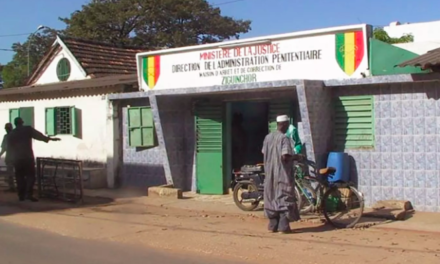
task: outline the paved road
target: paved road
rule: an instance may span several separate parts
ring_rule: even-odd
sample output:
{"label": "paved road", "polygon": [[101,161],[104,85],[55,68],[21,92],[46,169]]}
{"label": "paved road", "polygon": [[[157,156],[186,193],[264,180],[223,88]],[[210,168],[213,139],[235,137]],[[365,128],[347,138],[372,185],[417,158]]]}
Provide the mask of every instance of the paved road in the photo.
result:
{"label": "paved road", "polygon": [[237,262],[229,262],[224,260],[202,259],[197,256],[188,257],[186,256],[177,256],[171,253],[159,252],[152,249],[138,248],[123,244],[111,243],[107,243],[69,238],[38,230],[30,229],[16,225],[11,224],[0,220],[0,263],[5,264],[66,264],[119,264],[123,263],[132,264],[197,264],[240,264]]}

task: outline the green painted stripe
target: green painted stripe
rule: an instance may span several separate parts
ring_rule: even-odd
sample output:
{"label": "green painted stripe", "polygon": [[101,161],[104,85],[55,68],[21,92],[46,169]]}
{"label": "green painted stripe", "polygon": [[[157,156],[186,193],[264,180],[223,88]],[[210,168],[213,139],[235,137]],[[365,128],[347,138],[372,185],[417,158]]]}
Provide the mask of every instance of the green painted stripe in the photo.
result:
{"label": "green painted stripe", "polygon": [[354,129],[356,128],[350,129],[345,128],[340,128],[335,130],[335,134],[339,136],[342,135],[370,135],[371,133],[371,129]]}
{"label": "green painted stripe", "polygon": [[357,101],[336,101],[335,104],[337,106],[355,106],[359,105],[366,106],[371,106],[372,104],[370,100],[361,100]]}
{"label": "green painted stripe", "polygon": [[367,105],[363,106],[351,105],[353,106],[347,106],[337,107],[336,110],[337,113],[352,112],[369,112],[371,115],[371,105]]}
{"label": "green painted stripe", "polygon": [[372,96],[368,95],[364,96],[341,96],[336,99],[338,99],[343,101],[347,101],[362,100],[371,100],[372,98]]}
{"label": "green painted stripe", "polygon": [[340,124],[336,124],[335,126],[335,129],[369,129],[371,130],[372,124],[370,123],[357,123],[351,124],[344,123]]}
{"label": "green painted stripe", "polygon": [[344,50],[345,42],[345,34],[343,33],[339,33],[341,34],[336,34],[336,58],[338,63],[343,70],[345,70]]}
{"label": "green painted stripe", "polygon": [[340,112],[336,113],[336,118],[340,118],[349,117],[347,118],[356,117],[370,117],[371,119],[371,111],[367,112],[363,111],[356,112],[352,111],[353,112]]}
{"label": "green painted stripe", "polygon": [[148,57],[144,57],[146,58],[143,58],[143,74],[144,80],[148,87]]}

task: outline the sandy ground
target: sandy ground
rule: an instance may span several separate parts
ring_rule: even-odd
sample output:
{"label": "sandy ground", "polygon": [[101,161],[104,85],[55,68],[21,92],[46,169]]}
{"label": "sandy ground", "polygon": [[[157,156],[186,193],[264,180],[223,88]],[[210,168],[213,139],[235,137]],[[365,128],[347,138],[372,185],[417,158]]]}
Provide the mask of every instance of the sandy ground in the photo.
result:
{"label": "sandy ground", "polygon": [[14,223],[49,231],[66,236],[94,240],[107,241],[146,246],[177,253],[196,255],[257,263],[328,263],[422,263],[440,263],[440,233],[398,231],[390,229],[371,228],[360,230],[335,230],[317,223],[295,223],[291,226],[298,232],[290,235],[274,234],[266,232],[266,220],[261,217],[261,212],[247,213],[240,212],[235,213],[218,210],[219,204],[206,202],[204,207],[200,205],[195,209],[189,205],[195,201],[183,200],[173,204],[165,200],[144,198],[145,200],[127,200],[116,203],[69,209],[57,209],[52,204],[39,203],[31,210],[19,203],[20,208],[8,206],[0,206],[0,219]]}
{"label": "sandy ground", "polygon": [[0,220],[0,263],[5,264],[51,264],[55,263],[70,264],[119,264],[123,263],[136,264],[156,264],[160,263],[173,264],[243,264],[243,262],[235,261],[226,261],[223,259],[204,258],[199,255],[187,255],[181,256],[142,246],[112,242],[89,240],[60,236],[56,234],[32,228],[27,228],[20,225],[13,224]]}

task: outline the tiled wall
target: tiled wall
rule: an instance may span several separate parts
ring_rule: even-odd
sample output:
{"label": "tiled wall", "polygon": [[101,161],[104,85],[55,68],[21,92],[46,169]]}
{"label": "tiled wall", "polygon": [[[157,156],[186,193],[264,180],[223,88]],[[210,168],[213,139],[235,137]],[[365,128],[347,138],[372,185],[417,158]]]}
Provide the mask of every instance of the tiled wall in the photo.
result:
{"label": "tiled wall", "polygon": [[332,104],[332,89],[329,87],[325,87],[323,83],[319,81],[305,81],[304,86],[298,87],[297,92],[298,92],[299,106],[303,122],[304,136],[303,142],[306,142],[307,156],[310,158],[314,158],[318,165],[319,166],[325,166],[323,162],[327,158],[322,156],[329,151],[329,145],[332,134],[332,115],[333,111]]}
{"label": "tiled wall", "polygon": [[440,211],[439,185],[440,157],[440,85],[436,83],[405,83],[403,84],[388,84],[334,88],[335,96],[358,95],[374,95],[375,131],[375,147],[371,150],[346,150],[354,158],[357,171],[359,189],[365,193],[367,206],[379,200],[400,199],[411,200],[416,210],[436,212]]}
{"label": "tiled wall", "polygon": [[194,147],[195,143],[194,124],[194,119],[192,115],[192,104],[191,97],[185,96],[158,96],[157,101],[159,112],[160,120],[162,128],[170,170],[174,185],[176,188],[180,188],[185,191],[188,191],[192,189]]}
{"label": "tiled wall", "polygon": [[159,147],[148,149],[134,148],[129,146],[128,127],[128,115],[127,106],[148,106],[149,102],[148,98],[141,98],[139,99],[125,100],[121,101],[122,121],[122,133],[123,137],[122,144],[122,162],[120,165],[120,178],[122,186],[139,187],[145,188],[147,187],[161,185],[166,183],[163,164],[163,157],[162,152]]}

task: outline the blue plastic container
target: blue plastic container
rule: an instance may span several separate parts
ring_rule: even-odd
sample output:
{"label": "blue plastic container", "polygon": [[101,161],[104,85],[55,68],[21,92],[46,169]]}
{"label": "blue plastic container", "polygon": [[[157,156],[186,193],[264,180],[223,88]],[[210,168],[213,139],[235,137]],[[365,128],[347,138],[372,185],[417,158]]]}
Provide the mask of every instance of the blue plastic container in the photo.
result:
{"label": "blue plastic container", "polygon": [[350,167],[349,169],[350,162],[349,157],[347,153],[339,152],[330,152],[328,156],[327,165],[327,167],[332,167],[336,168],[336,172],[329,177],[329,181],[332,182],[349,182],[350,178]]}

